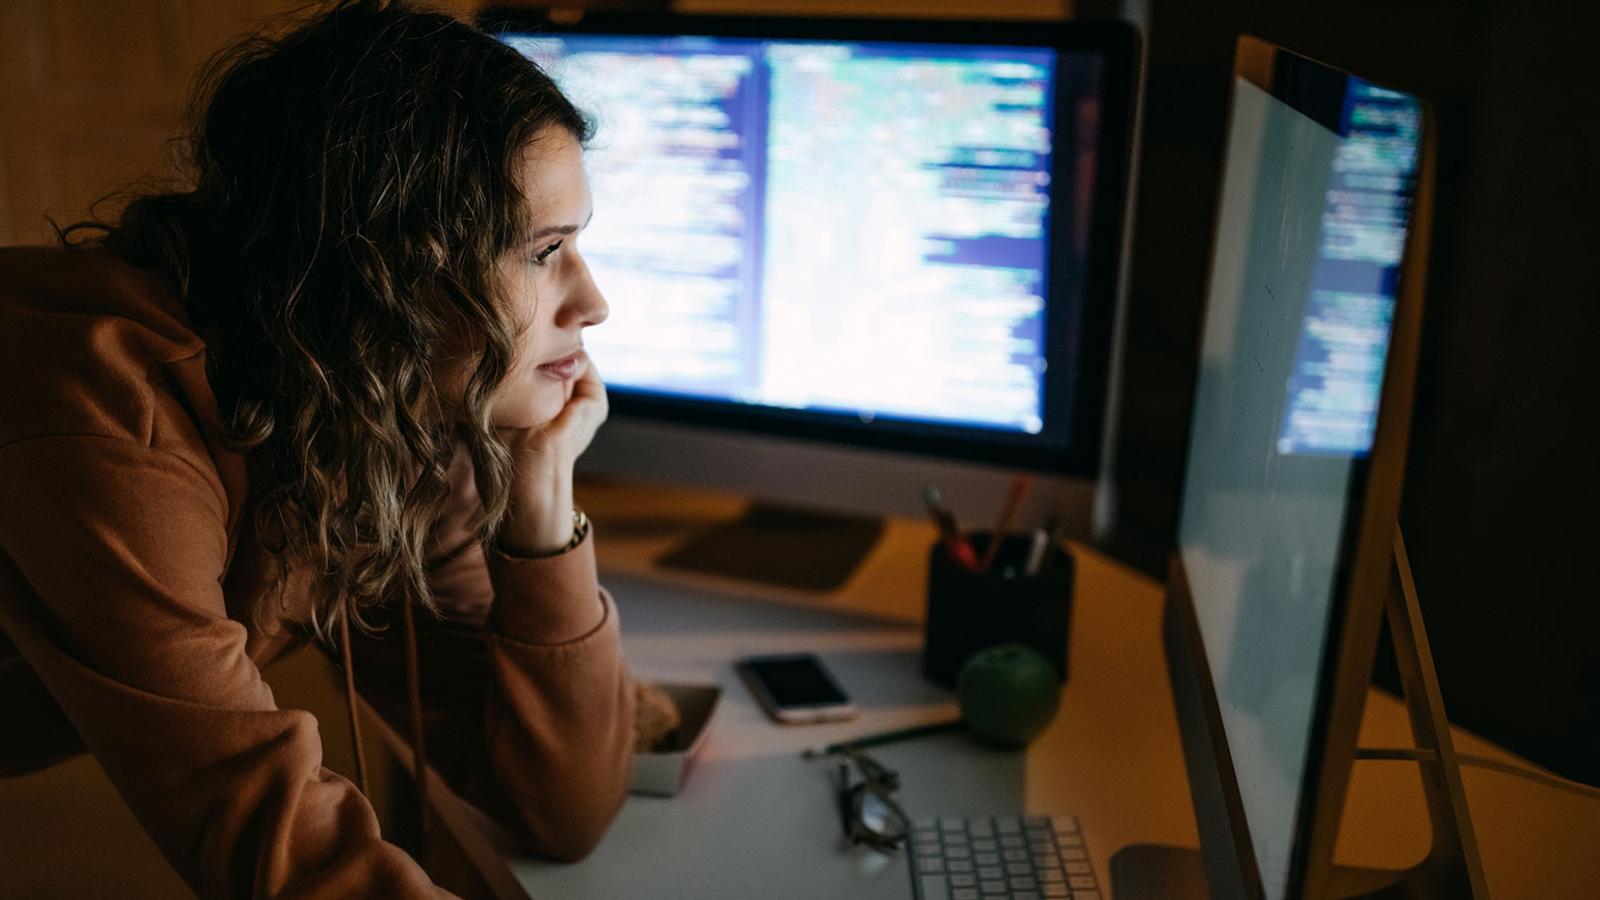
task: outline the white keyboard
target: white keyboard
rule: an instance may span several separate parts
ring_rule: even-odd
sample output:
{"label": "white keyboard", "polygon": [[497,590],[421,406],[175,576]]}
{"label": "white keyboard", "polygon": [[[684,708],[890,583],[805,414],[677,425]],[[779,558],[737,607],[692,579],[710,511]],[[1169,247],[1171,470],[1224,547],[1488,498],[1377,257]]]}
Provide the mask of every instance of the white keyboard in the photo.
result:
{"label": "white keyboard", "polygon": [[1065,898],[1072,900],[1103,900],[1076,816],[996,816],[967,818],[919,818],[913,822],[908,856],[917,900],[991,900],[998,897],[1013,900],[1037,900]]}

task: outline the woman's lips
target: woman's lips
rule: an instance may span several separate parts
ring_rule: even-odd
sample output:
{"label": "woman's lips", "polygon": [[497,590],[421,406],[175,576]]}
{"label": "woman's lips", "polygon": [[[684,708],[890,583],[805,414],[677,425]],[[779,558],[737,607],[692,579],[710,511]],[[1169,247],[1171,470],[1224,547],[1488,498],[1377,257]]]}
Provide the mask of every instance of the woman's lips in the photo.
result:
{"label": "woman's lips", "polygon": [[567,381],[579,376],[586,361],[585,353],[580,350],[569,355],[545,364],[541,364],[537,368],[540,373],[555,380],[562,381]]}

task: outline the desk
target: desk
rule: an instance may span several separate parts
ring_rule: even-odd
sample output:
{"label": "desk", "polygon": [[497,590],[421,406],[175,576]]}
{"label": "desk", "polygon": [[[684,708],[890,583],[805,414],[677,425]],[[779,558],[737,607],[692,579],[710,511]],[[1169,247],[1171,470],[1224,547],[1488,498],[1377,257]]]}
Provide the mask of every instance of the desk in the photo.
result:
{"label": "desk", "polygon": [[[579,496],[596,524],[603,579],[618,601],[629,662],[639,678],[716,683],[725,691],[708,745],[680,795],[674,798],[631,797],[593,856],[576,865],[556,865],[516,856],[487,820],[466,809],[441,817],[497,889],[542,898],[910,898],[906,858],[840,849],[830,763],[801,761],[801,749],[861,734],[949,718],[957,712],[952,695],[922,681],[918,670],[925,555],[934,533],[926,523],[896,520],[850,585],[820,598],[656,573],[649,562],[693,525],[736,515],[738,497],[585,483]],[[1082,547],[1074,547],[1078,565],[1068,684],[1053,726],[1025,752],[989,750],[963,735],[945,735],[876,749],[873,755],[902,773],[901,802],[913,816],[1067,811],[1079,814],[1098,876],[1108,880],[1110,854],[1130,843],[1198,844],[1159,633],[1162,594],[1159,584]],[[1600,877],[1588,860],[1600,835],[1600,804],[1478,768],[1463,773],[1491,888],[1496,898],[1600,896]],[[1356,768],[1336,858],[1342,863],[1399,868],[1425,855],[1428,828],[1415,764],[1361,761]],[[819,652],[863,710],[857,721],[780,727],[766,719],[730,666],[741,655],[796,650]],[[1400,746],[1410,742],[1403,710],[1396,699],[1374,690],[1361,729],[1365,746]],[[1514,759],[1502,750],[1458,729],[1458,751]]]}

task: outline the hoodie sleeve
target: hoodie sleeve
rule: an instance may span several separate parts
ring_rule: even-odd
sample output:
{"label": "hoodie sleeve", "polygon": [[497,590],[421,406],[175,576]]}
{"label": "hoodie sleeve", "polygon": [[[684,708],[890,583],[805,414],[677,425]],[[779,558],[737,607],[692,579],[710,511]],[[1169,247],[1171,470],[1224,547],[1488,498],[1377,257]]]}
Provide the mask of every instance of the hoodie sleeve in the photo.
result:
{"label": "hoodie sleeve", "polygon": [[[460,447],[451,468],[453,499],[433,531],[428,575],[439,615],[416,617],[421,690],[429,762],[457,792],[506,826],[529,853],[560,861],[580,860],[598,843],[625,799],[632,761],[635,691],[622,654],[617,608],[598,582],[593,534],[564,554],[540,558],[520,558],[483,545],[471,527],[483,513],[468,454]],[[378,611],[379,635],[352,635],[354,666],[360,692],[401,736],[410,734],[399,616],[392,611]]]}
{"label": "hoodie sleeve", "polygon": [[403,850],[382,840],[373,809],[352,784],[323,766],[317,722],[309,712],[280,709],[245,650],[246,628],[227,616],[221,584],[227,559],[226,502],[216,474],[173,452],[122,439],[80,434],[27,438],[0,450],[0,623],[166,857],[200,897],[447,897]]}

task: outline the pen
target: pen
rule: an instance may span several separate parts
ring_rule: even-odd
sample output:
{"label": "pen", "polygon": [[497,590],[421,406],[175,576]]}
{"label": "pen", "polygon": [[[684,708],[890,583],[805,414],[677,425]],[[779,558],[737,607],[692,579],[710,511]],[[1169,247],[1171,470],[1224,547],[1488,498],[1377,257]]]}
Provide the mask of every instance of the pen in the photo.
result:
{"label": "pen", "polygon": [[812,759],[834,755],[868,747],[876,746],[923,736],[962,730],[966,725],[961,719],[948,721],[888,731],[828,745],[821,749],[809,748],[802,752],[802,759]]}
{"label": "pen", "polygon": [[932,485],[926,485],[923,490],[923,499],[940,533],[941,541],[948,555],[961,567],[971,570],[978,569],[978,561],[975,551],[956,525],[953,515],[941,504],[941,496],[938,488]]}
{"label": "pen", "polygon": [[1028,476],[1019,473],[1012,480],[1009,492],[978,568],[983,572],[989,571],[1003,541],[1010,523],[1027,493],[1030,484]]}
{"label": "pen", "polygon": [[1050,534],[1044,529],[1036,529],[1031,533],[1032,542],[1023,569],[1024,575],[1029,576],[1037,575],[1042,565],[1049,542]]}
{"label": "pen", "polygon": [[1048,536],[1044,545],[1044,550],[1041,554],[1037,564],[1029,574],[1036,574],[1043,569],[1044,565],[1053,558],[1055,550],[1060,547],[1065,531],[1065,518],[1055,518],[1048,531]]}

